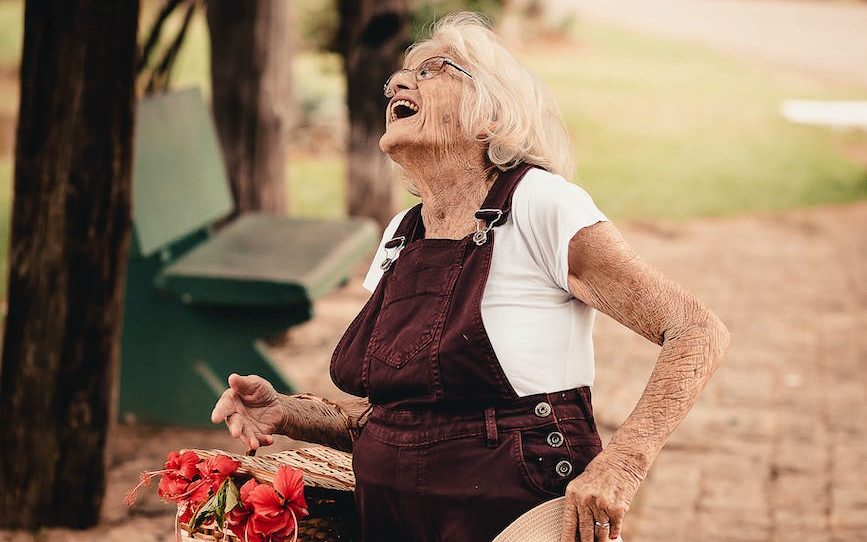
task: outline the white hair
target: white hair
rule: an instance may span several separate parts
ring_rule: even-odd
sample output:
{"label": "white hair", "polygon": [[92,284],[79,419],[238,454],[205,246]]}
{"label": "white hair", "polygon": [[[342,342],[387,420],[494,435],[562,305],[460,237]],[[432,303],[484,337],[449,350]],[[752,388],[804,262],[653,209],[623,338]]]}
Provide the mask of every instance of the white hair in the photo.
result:
{"label": "white hair", "polygon": [[507,170],[523,162],[539,166],[570,179],[574,173],[570,139],[562,120],[559,108],[547,88],[508,52],[492,29],[489,21],[481,15],[471,12],[457,12],[444,17],[434,24],[429,37],[410,46],[406,53],[404,66],[414,66],[437,51],[443,51],[472,75],[472,79],[465,78],[460,115],[461,125],[469,137],[476,138],[487,144],[487,156],[491,163],[501,170]]}

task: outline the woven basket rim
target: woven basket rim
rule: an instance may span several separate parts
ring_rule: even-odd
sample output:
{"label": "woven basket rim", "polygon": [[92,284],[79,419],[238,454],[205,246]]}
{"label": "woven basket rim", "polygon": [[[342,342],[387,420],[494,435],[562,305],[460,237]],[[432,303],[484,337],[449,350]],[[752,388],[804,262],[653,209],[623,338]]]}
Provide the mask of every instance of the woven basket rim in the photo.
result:
{"label": "woven basket rim", "polygon": [[273,484],[275,475],[280,466],[288,466],[301,470],[304,474],[304,486],[350,492],[355,490],[355,479],[352,467],[352,454],[321,446],[310,446],[263,455],[249,456],[217,449],[185,449],[181,451],[192,451],[204,460],[222,454],[240,462],[238,474],[250,476],[259,482]]}

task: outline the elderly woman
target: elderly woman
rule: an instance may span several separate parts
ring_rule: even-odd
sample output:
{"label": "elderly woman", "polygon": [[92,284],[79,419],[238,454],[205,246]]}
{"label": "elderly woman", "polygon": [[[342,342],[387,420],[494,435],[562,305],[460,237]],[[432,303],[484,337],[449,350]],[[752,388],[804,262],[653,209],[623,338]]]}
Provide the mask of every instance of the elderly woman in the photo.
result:
{"label": "elderly woman", "polygon": [[[422,202],[397,214],[388,226],[363,285],[373,293],[337,344],[331,363],[331,376],[339,388],[362,399],[337,403],[307,394],[284,396],[259,377],[233,375],[212,416],[215,424],[227,420],[230,432],[252,448],[273,443],[274,433],[352,451],[357,484],[356,497],[363,540],[488,541],[519,515],[545,500],[567,495],[562,540],[598,541],[619,538],[630,502],[667,438],[684,418],[721,360],[730,338],[725,327],[702,303],[640,259],[584,191],[564,178],[571,175],[570,144],[556,106],[540,83],[509,54],[481,18],[467,13],[448,16],[434,27],[431,37],[409,48],[404,66],[386,82],[386,129],[379,146],[405,171],[409,188]],[[597,309],[662,347],[656,365],[636,407],[603,450],[592,412],[590,390],[594,377],[592,330]]]}

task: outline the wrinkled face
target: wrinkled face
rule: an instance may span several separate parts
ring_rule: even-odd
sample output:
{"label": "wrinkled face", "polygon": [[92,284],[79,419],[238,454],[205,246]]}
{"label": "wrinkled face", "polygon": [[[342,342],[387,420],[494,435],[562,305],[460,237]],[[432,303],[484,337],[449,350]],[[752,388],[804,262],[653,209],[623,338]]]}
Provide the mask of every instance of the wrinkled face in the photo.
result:
{"label": "wrinkled face", "polygon": [[[439,157],[474,143],[461,129],[459,111],[464,80],[470,77],[453,66],[445,64],[440,72],[425,79],[417,80],[415,71],[411,71],[420,65],[425,67],[425,59],[437,56],[451,57],[443,51],[435,51],[429,54],[416,55],[418,61],[406,70],[396,73],[389,82],[389,87],[394,93],[389,102],[385,112],[386,130],[379,143],[381,149],[399,163],[410,154],[421,152],[432,153]],[[428,74],[422,73],[422,78]]]}

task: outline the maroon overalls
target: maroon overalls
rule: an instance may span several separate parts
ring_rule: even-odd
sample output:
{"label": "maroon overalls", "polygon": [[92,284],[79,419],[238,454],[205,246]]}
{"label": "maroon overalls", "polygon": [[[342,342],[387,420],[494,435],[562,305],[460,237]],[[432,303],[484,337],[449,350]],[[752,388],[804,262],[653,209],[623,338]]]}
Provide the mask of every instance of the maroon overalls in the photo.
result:
{"label": "maroon overalls", "polygon": [[413,541],[487,542],[523,512],[544,501],[563,495],[567,482],[579,474],[602,448],[592,413],[589,387],[518,397],[502,370],[483,325],[480,305],[490,268],[495,231],[491,229],[507,220],[515,187],[531,166],[523,165],[499,175],[477,216],[488,229],[458,240],[425,238],[420,203],[408,211],[387,246],[386,271],[372,295],[336,346],[331,363],[331,377],[344,392],[368,397],[374,408],[353,449],[353,464],[357,483],[355,495],[364,542]]}

